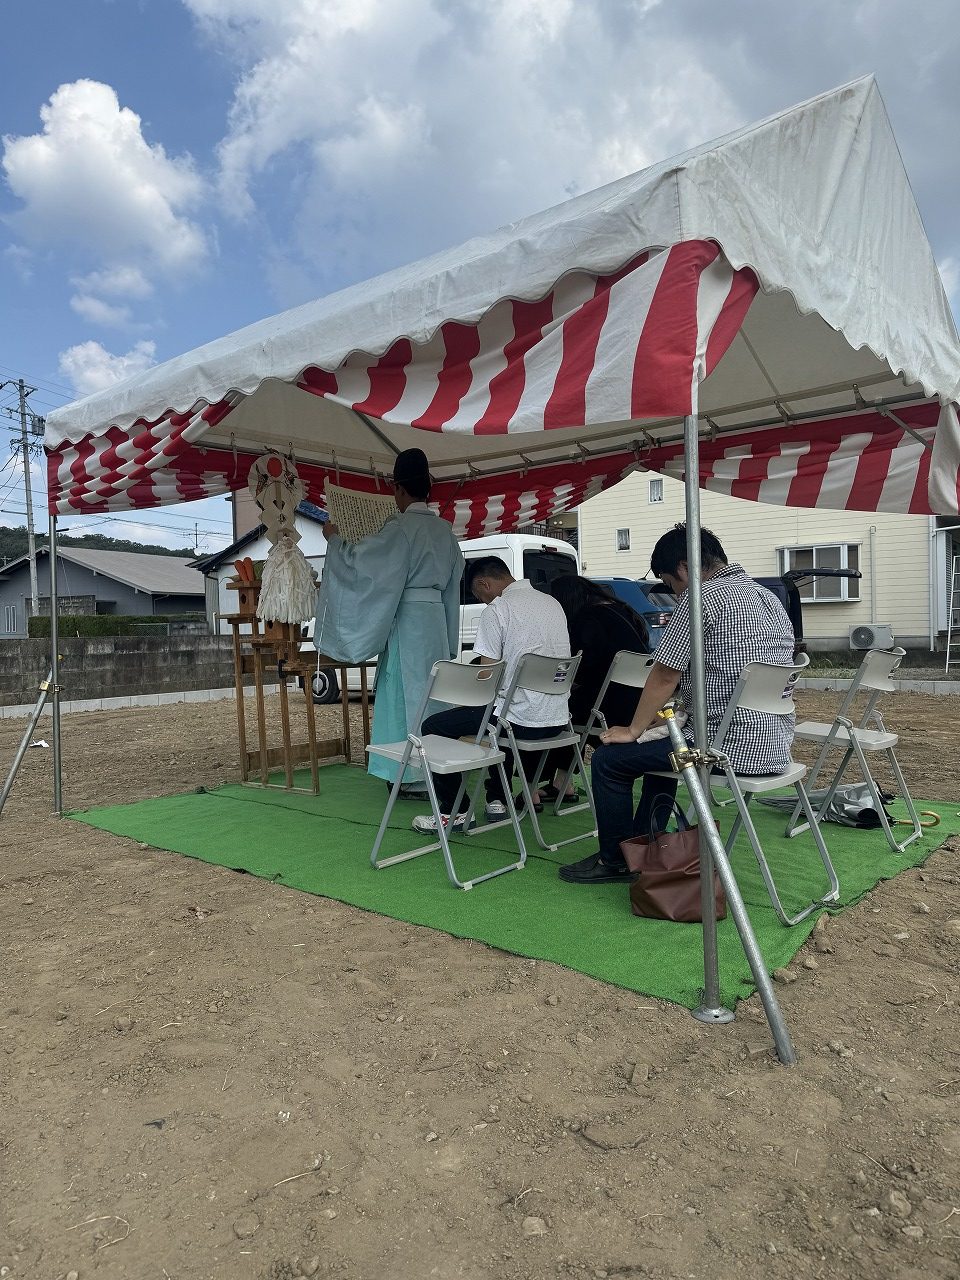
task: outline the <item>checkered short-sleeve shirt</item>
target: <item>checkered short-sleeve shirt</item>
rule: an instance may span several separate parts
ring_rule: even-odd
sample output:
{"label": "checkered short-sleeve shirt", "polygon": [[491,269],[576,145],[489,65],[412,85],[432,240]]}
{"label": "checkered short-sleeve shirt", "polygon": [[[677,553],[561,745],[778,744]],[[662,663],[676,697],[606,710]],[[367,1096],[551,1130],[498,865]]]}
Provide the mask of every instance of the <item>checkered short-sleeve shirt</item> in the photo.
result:
{"label": "checkered short-sleeve shirt", "polygon": [[[702,585],[707,725],[707,739],[712,742],[743,667],[754,660],[788,666],[793,663],[794,635],[788,616],[775,595],[753,582],[739,564],[729,563]],[[781,772],[789,763],[794,730],[794,716],[777,716],[744,709],[736,711],[722,747],[736,772],[755,775]],[[666,666],[682,672],[678,694],[692,722],[694,708],[691,666],[689,593],[683,593],[654,656]],[[694,741],[689,727],[686,736]]]}

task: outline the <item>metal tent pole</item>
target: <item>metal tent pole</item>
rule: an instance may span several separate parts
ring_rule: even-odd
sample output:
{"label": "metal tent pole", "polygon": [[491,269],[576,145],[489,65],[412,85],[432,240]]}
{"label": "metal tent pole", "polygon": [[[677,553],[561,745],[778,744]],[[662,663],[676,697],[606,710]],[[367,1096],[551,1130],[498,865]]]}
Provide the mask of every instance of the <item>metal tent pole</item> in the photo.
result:
{"label": "metal tent pole", "polygon": [[54,814],[62,817],[62,772],[60,719],[59,642],[57,574],[57,523],[55,513],[51,512],[49,518],[49,563],[50,585],[51,694],[52,730],[51,737],[53,762]]}
{"label": "metal tent pole", "polygon": [[0,793],[0,814],[2,812],[11,790],[27,750],[32,740],[46,703],[47,698],[52,681],[52,672],[40,683],[38,699],[20,743],[6,780]]}
{"label": "metal tent pole", "polygon": [[[734,1013],[720,1004],[714,871],[719,873],[739,936],[759,993],[781,1062],[788,1066],[796,1062],[796,1056],[761,953],[710,808],[709,772],[705,762],[699,770],[685,765],[693,777],[685,778],[699,817],[704,981],[703,1003],[692,1013],[699,1021],[715,1024],[733,1021]],[[684,419],[688,583],[694,723],[697,752],[701,761],[708,747],[703,636],[698,424],[697,419],[697,387],[694,383],[693,413]],[[674,748],[686,745],[672,717],[668,722]]]}
{"label": "metal tent pole", "polygon": [[[696,414],[697,387],[694,383],[694,413],[684,419],[686,524],[687,528],[687,555],[691,650],[691,671],[694,703],[693,716],[697,747],[703,752],[708,748],[703,631],[702,595],[698,420]],[[702,1003],[692,1013],[698,1020],[712,1024],[729,1023],[735,1014],[720,1003],[717,939],[716,905],[714,895],[714,862],[709,842],[701,829],[700,851],[703,955],[704,961],[704,990]],[[709,778],[706,769],[700,774],[705,791],[709,795]]]}
{"label": "metal tent pole", "polygon": [[[719,876],[772,1033],[779,1060],[785,1065],[794,1065],[797,1059],[783,1015],[775,995],[734,874],[712,815],[709,788],[703,785],[698,767],[699,751],[690,748],[677,725],[671,707],[660,713],[666,722],[674,751],[673,760],[688,788],[700,821],[701,863],[703,868],[703,851],[710,846]],[[713,875],[709,881],[711,906],[713,902]]]}

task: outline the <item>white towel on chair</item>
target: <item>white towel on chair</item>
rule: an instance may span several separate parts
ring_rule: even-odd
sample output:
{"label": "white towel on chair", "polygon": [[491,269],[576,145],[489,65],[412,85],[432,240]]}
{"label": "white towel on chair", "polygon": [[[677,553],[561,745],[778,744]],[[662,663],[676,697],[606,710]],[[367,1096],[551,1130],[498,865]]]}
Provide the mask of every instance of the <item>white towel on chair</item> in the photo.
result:
{"label": "white towel on chair", "polygon": [[[646,743],[669,737],[669,727],[666,720],[647,729],[637,739],[637,743]],[[674,718],[678,727],[682,729],[686,723],[688,718],[687,713],[682,709],[677,709],[674,714]]]}

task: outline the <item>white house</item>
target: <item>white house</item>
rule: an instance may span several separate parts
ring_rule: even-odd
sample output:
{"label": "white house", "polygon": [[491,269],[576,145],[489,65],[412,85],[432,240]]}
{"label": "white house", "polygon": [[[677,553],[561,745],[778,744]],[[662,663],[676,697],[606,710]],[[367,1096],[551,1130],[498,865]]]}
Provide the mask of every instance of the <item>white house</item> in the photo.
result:
{"label": "white house", "polygon": [[[804,604],[804,632],[812,648],[848,648],[850,627],[866,623],[890,624],[898,642],[908,647],[933,649],[946,629],[951,556],[960,553],[960,533],[954,519],[772,506],[701,491],[701,521],[718,536],[731,560],[739,561],[753,576],[778,576],[790,568],[827,567],[859,569],[861,580],[822,579],[800,589]],[[579,507],[579,545],[584,574],[591,576],[617,575],[635,578],[650,577],[650,554],[657,537],[685,515],[683,486],[679,481],[645,472],[635,474]]]}

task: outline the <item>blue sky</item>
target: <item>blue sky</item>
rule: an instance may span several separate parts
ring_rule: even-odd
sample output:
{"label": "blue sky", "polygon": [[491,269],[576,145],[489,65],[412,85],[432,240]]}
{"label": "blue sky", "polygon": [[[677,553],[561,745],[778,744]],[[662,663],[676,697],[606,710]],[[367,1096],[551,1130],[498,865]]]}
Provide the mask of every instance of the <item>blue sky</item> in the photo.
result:
{"label": "blue sky", "polygon": [[[38,388],[30,403],[38,413],[247,323],[564,199],[867,72],[876,72],[954,309],[960,298],[959,139],[960,135],[960,38],[952,1],[836,0],[669,0],[36,0],[4,9],[5,74],[0,83],[0,380],[21,376]],[[226,504],[212,501],[103,521],[98,531],[175,545],[191,541],[198,521],[204,549],[222,545],[229,530]],[[8,448],[12,435],[0,429],[0,523],[23,524],[22,478]],[[0,406],[16,403],[10,387],[0,391]]]}

